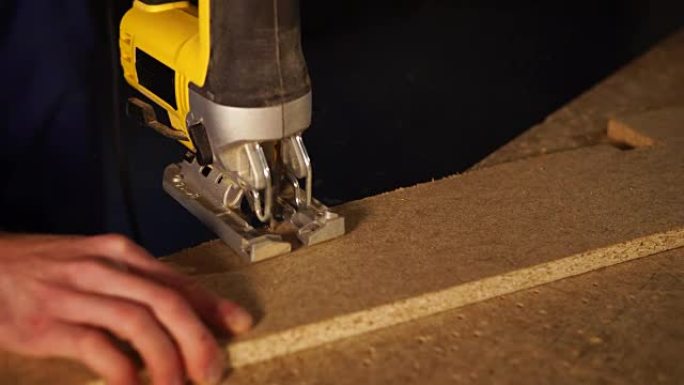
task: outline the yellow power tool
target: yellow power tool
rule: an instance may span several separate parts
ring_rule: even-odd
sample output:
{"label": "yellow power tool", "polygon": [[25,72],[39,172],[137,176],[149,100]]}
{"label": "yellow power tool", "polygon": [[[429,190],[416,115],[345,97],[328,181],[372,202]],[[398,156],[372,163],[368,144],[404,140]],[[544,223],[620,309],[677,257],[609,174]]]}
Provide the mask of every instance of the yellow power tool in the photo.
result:
{"label": "yellow power tool", "polygon": [[[188,1],[136,0],[120,22],[120,57],[125,80],[142,95],[128,100],[127,113],[136,116],[146,125],[186,146],[189,154],[182,161],[168,166],[164,171],[163,186],[168,193],[209,227],[225,242],[250,261],[258,261],[288,252],[297,247],[315,244],[340,236],[345,232],[344,218],[336,214],[312,197],[312,166],[301,136],[311,123],[311,85],[301,46],[299,0],[210,0]],[[168,115],[168,119],[157,119],[157,111]]]}

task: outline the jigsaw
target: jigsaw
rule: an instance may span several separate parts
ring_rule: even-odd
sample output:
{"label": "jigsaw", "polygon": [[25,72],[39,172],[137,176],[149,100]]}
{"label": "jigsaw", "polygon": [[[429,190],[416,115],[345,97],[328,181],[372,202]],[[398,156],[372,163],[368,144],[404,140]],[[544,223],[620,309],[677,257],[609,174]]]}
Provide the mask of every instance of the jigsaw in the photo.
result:
{"label": "jigsaw", "polygon": [[166,137],[176,140],[187,148],[187,156],[164,169],[163,185],[166,192],[209,227],[227,244],[249,261],[258,261],[286,253],[298,247],[312,245],[343,235],[346,229],[343,218],[312,197],[313,176],[312,165],[301,134],[311,125],[312,102],[310,78],[301,45],[299,0],[210,0],[188,1],[136,0],[121,20],[119,46],[124,78],[140,95],[127,100],[127,113]]}

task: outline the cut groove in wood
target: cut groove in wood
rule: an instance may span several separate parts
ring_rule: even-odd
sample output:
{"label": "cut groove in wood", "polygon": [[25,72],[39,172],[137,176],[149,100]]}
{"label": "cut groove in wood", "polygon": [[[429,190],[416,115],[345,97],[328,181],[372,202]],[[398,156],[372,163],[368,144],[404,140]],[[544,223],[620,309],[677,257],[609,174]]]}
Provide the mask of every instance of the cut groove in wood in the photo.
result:
{"label": "cut groove in wood", "polygon": [[227,347],[232,366],[236,368],[264,361],[339,340],[407,322],[492,298],[541,285],[565,278],[684,246],[684,228],[659,234],[655,234],[610,246],[574,255],[527,268],[429,293],[369,309],[290,329],[280,333],[255,340],[236,343]]}

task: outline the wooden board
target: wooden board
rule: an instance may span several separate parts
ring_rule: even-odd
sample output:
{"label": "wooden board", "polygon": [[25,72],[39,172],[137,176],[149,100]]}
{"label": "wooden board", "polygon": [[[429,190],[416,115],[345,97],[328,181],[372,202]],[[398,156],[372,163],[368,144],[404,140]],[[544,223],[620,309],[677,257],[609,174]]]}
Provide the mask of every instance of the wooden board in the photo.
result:
{"label": "wooden board", "polygon": [[[417,383],[446,384],[459,383],[519,383],[522,377],[526,383],[548,383],[551,377],[554,383],[650,383],[677,384],[684,375],[684,369],[679,363],[684,357],[684,340],[680,321],[684,310],[684,250],[680,248],[669,252],[607,270],[597,271],[571,279],[558,281],[540,288],[498,298],[403,325],[291,355],[237,370],[230,379],[231,384],[253,383],[314,382],[345,384],[371,382],[376,384]],[[684,108],[671,108],[624,116],[610,121],[608,137],[636,147],[654,145],[684,128]],[[651,132],[649,138],[642,132]]]}
{"label": "wooden board", "polygon": [[239,369],[233,372],[226,385],[268,384],[404,385],[505,384],[586,384],[681,385],[684,374],[684,338],[681,321],[684,317],[684,248],[675,250],[482,302],[416,321]]}
{"label": "wooden board", "polygon": [[[624,151],[606,145],[497,166],[345,205],[341,210],[356,226],[342,239],[240,270],[201,277],[206,285],[229,298],[248,299],[250,304],[260,303],[259,312],[265,315],[254,332],[228,346],[231,362],[236,367],[251,364],[504,294],[684,245],[684,149],[682,142],[683,125],[678,127],[654,147]],[[249,285],[224,284],[240,274]]]}

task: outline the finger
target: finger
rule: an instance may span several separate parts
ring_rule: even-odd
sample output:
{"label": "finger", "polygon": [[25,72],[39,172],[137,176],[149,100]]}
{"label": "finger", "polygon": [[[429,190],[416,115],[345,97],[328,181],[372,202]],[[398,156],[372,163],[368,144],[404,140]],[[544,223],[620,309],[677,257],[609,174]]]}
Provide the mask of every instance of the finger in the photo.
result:
{"label": "finger", "polygon": [[145,305],[150,309],[155,317],[168,331],[179,347],[188,376],[195,381],[215,383],[219,381],[223,374],[223,356],[215,340],[207,328],[201,321],[191,306],[184,297],[174,290],[151,280],[140,277],[130,272],[125,272],[103,263],[93,260],[75,260],[70,266],[71,281],[79,290],[117,297]]}
{"label": "finger", "polygon": [[155,384],[163,385],[170,384],[183,384],[184,372],[179,352],[168,334],[146,307],[136,303],[112,297],[92,295],[68,289],[54,288],[53,293],[54,297],[46,310],[54,316],[64,321],[100,327],[110,331],[122,339],[130,341],[140,354]]}
{"label": "finger", "polygon": [[246,311],[238,305],[231,301],[222,298],[214,294],[195,283],[189,285],[181,286],[180,290],[193,306],[203,317],[208,323],[221,330],[226,330],[234,334],[241,334],[250,330],[253,325],[253,317]]}
{"label": "finger", "polygon": [[220,297],[203,287],[193,280],[179,280],[173,275],[159,274],[155,274],[145,271],[135,271],[140,274],[149,277],[162,283],[167,286],[174,288],[187,299],[190,304],[205,321],[222,332],[228,331],[234,334],[241,334],[251,329],[253,322],[252,316],[246,311],[238,305],[233,302]]}
{"label": "finger", "polygon": [[116,348],[114,343],[102,332],[90,327],[63,323],[55,323],[51,328],[25,344],[25,351],[21,353],[37,357],[61,357],[81,362],[103,378],[108,385],[139,385],[136,368],[131,361],[120,351]]}
{"label": "finger", "polygon": [[219,297],[196,284],[194,280],[179,273],[167,265],[157,260],[141,247],[127,238],[119,235],[105,235],[89,238],[86,242],[85,248],[94,254],[114,259],[126,264],[138,272],[150,278],[157,280],[166,285],[177,289],[188,301],[191,305],[202,317],[206,321],[215,327],[223,330],[227,330],[235,334],[240,334],[250,330],[253,324],[253,319],[250,314],[234,303]]}
{"label": "finger", "polygon": [[128,238],[124,236],[116,234],[108,234],[86,238],[80,241],[78,246],[83,249],[87,250],[88,255],[94,255],[108,258],[150,273],[169,275],[175,276],[177,280],[188,283],[189,279],[156,259],[143,248]]}
{"label": "finger", "polygon": [[71,242],[74,240],[84,238],[81,236],[57,235],[45,234],[12,234],[10,235],[0,235],[0,243],[2,243],[3,250],[7,252],[20,252],[23,254],[29,252],[40,252],[52,249],[55,245],[66,242]]}

